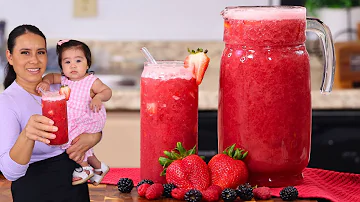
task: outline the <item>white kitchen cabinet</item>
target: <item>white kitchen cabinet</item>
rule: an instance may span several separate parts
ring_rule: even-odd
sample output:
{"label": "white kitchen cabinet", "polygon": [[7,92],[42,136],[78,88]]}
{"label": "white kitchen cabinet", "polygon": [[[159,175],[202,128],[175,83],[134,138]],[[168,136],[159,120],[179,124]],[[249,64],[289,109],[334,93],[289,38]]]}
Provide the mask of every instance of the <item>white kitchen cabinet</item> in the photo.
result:
{"label": "white kitchen cabinet", "polygon": [[137,111],[132,112],[107,112],[107,118],[105,127],[103,131],[103,136],[101,142],[96,145],[94,149],[96,157],[97,156],[101,162],[102,161],[111,167],[140,167],[140,113]]}

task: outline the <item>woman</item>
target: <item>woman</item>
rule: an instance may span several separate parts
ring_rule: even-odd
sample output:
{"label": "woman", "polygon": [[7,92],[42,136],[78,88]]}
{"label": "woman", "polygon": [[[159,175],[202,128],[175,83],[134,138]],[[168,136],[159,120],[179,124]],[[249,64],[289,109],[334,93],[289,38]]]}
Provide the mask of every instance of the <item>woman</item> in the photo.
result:
{"label": "woman", "polygon": [[84,156],[85,151],[97,144],[101,138],[101,133],[91,134],[82,134],[72,142],[71,147],[66,152],[59,147],[48,145],[50,139],[56,138],[53,132],[57,131],[57,127],[53,125],[53,121],[41,115],[41,96],[37,93],[36,86],[42,80],[42,76],[46,69],[47,61],[46,38],[42,32],[36,27],[31,25],[21,25],[12,30],[8,38],[8,48],[6,55],[8,61],[4,83],[5,90],[0,95],[0,169],[5,177],[12,182],[11,190],[14,202],[27,201],[73,201],[75,202],[90,201],[88,188],[86,183],[72,187],[72,181],[80,179],[72,179],[72,172],[78,165],[74,162],[81,162]]}

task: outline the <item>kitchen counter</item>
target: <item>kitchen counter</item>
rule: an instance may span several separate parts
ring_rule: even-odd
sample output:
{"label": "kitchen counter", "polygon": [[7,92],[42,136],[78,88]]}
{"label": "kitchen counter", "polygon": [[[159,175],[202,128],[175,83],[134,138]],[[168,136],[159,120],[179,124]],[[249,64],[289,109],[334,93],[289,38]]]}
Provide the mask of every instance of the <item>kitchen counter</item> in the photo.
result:
{"label": "kitchen counter", "polygon": [[[331,110],[332,109],[360,109],[360,89],[353,89],[349,90],[334,90],[328,95],[322,95],[319,90],[311,90],[312,102],[312,108],[320,110],[321,109]],[[138,89],[131,90],[127,89],[123,90],[118,89],[114,89],[112,98],[107,102],[104,103],[107,110],[140,110],[140,90]],[[199,89],[199,110],[217,110],[218,106],[218,91],[209,91]],[[3,91],[0,89],[0,93]]]}

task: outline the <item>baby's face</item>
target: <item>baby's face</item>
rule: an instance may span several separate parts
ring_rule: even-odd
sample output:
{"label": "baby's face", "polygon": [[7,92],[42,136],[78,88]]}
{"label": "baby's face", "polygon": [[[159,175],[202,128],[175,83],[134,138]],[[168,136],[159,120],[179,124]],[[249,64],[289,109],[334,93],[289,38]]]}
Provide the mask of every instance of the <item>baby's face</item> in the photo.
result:
{"label": "baby's face", "polygon": [[62,53],[62,62],[61,60],[63,72],[69,79],[74,81],[81,80],[86,74],[86,72],[88,68],[87,61],[84,53],[81,49],[77,48],[71,48],[64,50]]}

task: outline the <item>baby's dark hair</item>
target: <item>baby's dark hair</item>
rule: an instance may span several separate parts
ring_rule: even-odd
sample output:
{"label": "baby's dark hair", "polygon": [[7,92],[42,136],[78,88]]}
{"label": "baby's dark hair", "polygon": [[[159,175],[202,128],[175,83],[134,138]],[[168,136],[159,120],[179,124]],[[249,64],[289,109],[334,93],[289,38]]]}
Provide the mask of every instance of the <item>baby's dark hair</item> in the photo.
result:
{"label": "baby's dark hair", "polygon": [[[88,46],[84,43],[80,41],[74,40],[60,40],[57,45],[56,50],[58,57],[58,63],[61,69],[62,69],[62,63],[61,65],[62,59],[62,53],[66,50],[70,48],[78,48],[82,50],[86,58],[89,69],[90,69],[91,65],[91,52]],[[60,44],[62,45],[59,45]]]}

